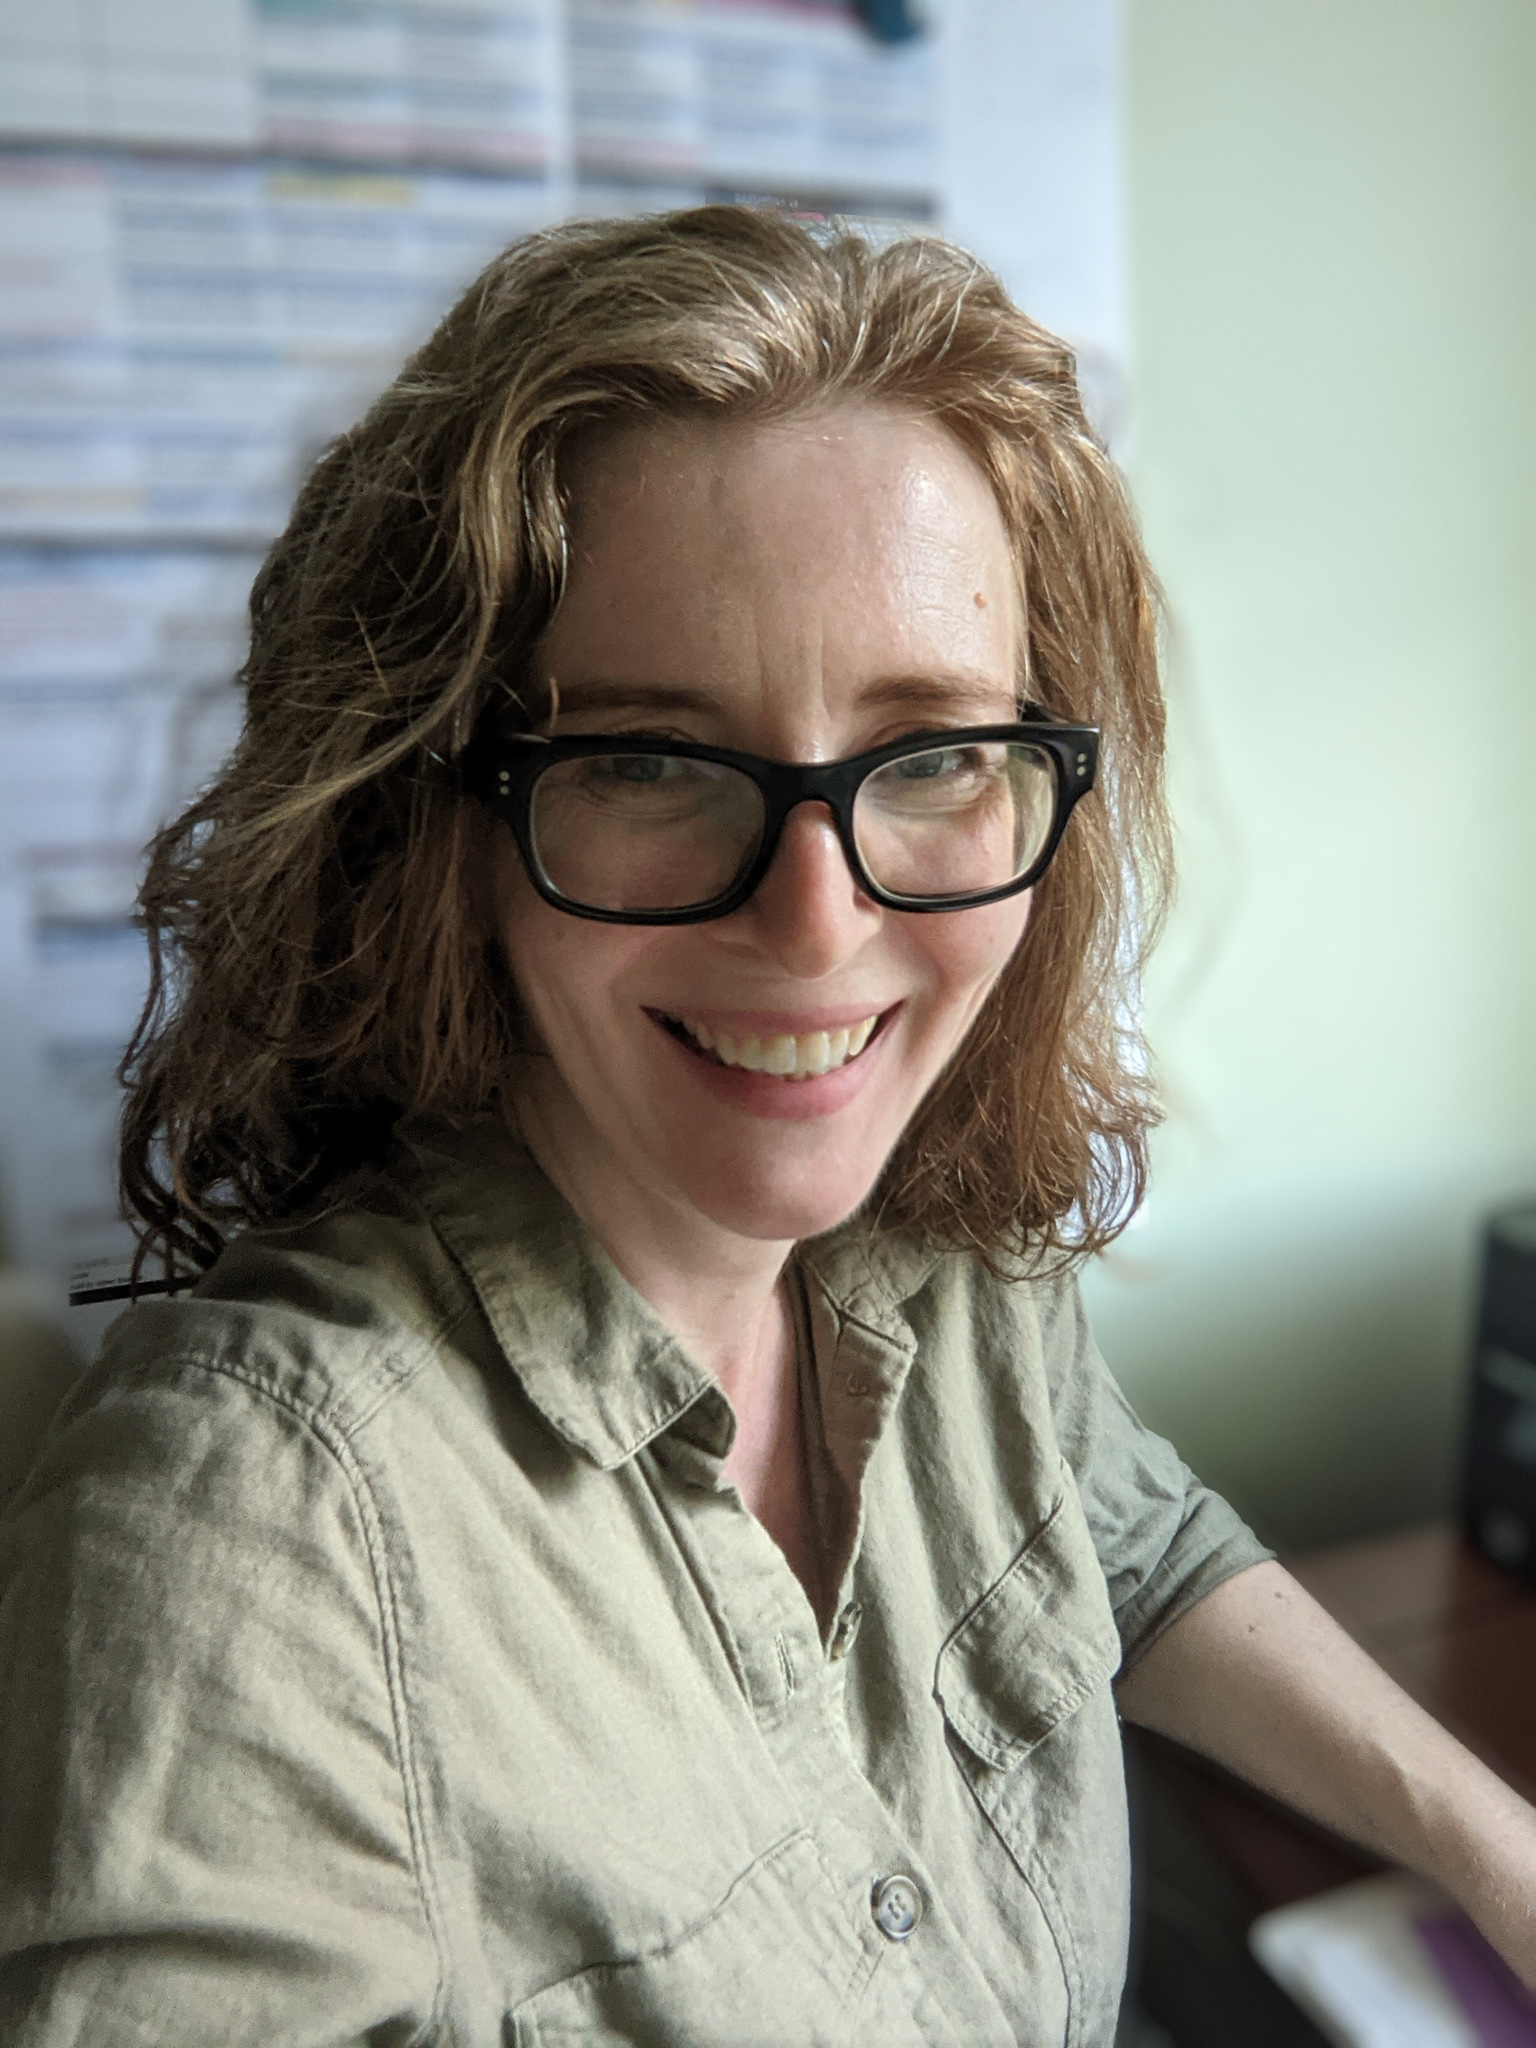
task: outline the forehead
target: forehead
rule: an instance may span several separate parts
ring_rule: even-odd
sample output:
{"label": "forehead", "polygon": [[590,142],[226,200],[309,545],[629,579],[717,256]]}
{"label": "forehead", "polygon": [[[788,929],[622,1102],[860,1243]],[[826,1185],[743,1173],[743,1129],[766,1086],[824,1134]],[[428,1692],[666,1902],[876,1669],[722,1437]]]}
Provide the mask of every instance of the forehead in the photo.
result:
{"label": "forehead", "polygon": [[567,472],[572,547],[566,594],[543,643],[545,665],[564,677],[595,665],[618,680],[656,667],[707,664],[715,675],[739,675],[754,665],[849,678],[874,669],[975,672],[1011,686],[1017,666],[1019,613],[1012,547],[995,497],[982,470],[948,431],[936,422],[881,405],[852,405],[768,424],[679,418],[601,430],[577,450]]}

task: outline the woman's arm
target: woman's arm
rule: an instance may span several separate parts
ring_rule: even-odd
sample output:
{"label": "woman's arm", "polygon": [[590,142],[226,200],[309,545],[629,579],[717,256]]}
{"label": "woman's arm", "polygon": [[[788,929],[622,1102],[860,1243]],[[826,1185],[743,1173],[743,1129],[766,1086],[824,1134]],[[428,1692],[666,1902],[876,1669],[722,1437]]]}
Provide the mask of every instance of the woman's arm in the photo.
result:
{"label": "woman's arm", "polygon": [[1117,1692],[1124,1717],[1193,1748],[1330,1828],[1437,1883],[1458,1901],[1529,1986],[1536,1988],[1536,1812],[1413,1702],[1279,1565],[1262,1562],[1225,1581],[1171,1626],[1121,1680]]}

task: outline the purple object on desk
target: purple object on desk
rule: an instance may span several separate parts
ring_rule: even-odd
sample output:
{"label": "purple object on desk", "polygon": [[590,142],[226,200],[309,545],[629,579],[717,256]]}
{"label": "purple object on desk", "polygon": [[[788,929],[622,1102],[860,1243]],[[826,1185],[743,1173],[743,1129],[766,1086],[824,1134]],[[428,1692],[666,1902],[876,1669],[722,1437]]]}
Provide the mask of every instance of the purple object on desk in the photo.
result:
{"label": "purple object on desk", "polygon": [[1415,1929],[1464,2013],[1483,2048],[1536,2048],[1536,2007],[1503,1960],[1468,1920],[1454,1912],[1417,1920]]}

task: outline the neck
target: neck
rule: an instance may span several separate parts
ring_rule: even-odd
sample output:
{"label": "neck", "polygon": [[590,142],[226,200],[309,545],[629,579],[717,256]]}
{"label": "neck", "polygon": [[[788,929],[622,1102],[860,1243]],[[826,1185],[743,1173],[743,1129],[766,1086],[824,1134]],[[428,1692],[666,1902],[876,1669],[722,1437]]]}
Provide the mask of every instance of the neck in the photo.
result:
{"label": "neck", "polygon": [[510,1114],[539,1167],[582,1220],[624,1276],[700,1365],[714,1375],[732,1399],[759,1375],[763,1359],[776,1355],[786,1325],[779,1283],[793,1243],[743,1238],[677,1200],[671,1191],[614,1176],[610,1161],[589,1162],[568,1131],[554,1132],[537,1090],[527,1089],[513,1096]]}

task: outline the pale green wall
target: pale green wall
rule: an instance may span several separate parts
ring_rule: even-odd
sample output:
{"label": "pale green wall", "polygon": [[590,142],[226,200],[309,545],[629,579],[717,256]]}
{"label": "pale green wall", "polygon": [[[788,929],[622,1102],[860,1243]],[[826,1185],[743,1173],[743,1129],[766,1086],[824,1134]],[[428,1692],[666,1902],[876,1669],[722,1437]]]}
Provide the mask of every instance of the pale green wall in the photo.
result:
{"label": "pale green wall", "polygon": [[1172,607],[1175,783],[1187,874],[1182,903],[1148,996],[1152,1031],[1172,1100],[1147,1219],[1088,1283],[1099,1338],[1145,1415],[1279,1540],[1315,1541],[1430,1512],[1452,1496],[1478,1216],[1496,1198],[1536,1189],[1536,309],[1532,291],[1536,137],[1536,5],[1514,0],[1128,0],[1127,167],[1134,324],[1132,476]]}

